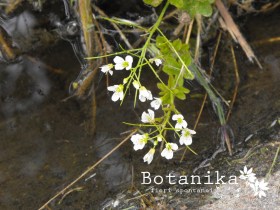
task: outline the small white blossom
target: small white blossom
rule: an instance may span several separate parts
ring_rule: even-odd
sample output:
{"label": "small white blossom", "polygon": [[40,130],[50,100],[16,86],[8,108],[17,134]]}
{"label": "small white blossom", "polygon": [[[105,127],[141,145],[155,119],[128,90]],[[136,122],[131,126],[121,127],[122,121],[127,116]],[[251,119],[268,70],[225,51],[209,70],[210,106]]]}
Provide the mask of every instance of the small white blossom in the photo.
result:
{"label": "small white blossom", "polygon": [[167,159],[172,159],[173,157],[173,151],[174,151],[178,149],[178,145],[175,143],[166,143],[165,148],[161,153],[161,156],[166,158]]}
{"label": "small white blossom", "polygon": [[150,106],[156,110],[159,109],[160,105],[161,107],[162,102],[163,101],[159,98],[154,97],[155,100],[152,101],[150,105],[152,105]]}
{"label": "small white blossom", "polygon": [[251,185],[250,185],[254,191],[254,196],[259,196],[259,198],[264,197],[266,197],[266,193],[263,191],[267,191],[269,188],[267,187],[268,183],[263,180],[259,182],[257,179],[254,184],[253,182]]}
{"label": "small white blossom", "polygon": [[123,79],[123,84],[126,84],[128,82],[129,78],[130,77],[127,77]]}
{"label": "small white blossom", "polygon": [[129,55],[128,54],[125,58],[125,60],[121,57],[120,56],[116,56],[113,60],[115,63],[115,69],[118,70],[123,70],[125,68],[126,70],[130,70],[132,66],[133,61],[133,57]]}
{"label": "small white blossom", "polygon": [[172,116],[172,120],[177,121],[176,125],[175,126],[176,130],[177,129],[187,128],[187,123],[184,119],[184,117],[180,114],[175,114]]}
{"label": "small white blossom", "polygon": [[246,165],[245,167],[244,165],[244,170],[242,170],[244,171],[240,170],[241,175],[239,177],[240,179],[247,180],[252,183],[256,180],[255,173],[251,172],[253,171],[253,168],[252,168],[248,170]]}
{"label": "small white blossom", "polygon": [[154,111],[149,109],[148,108],[148,113],[144,111],[142,114],[141,119],[142,122],[145,123],[153,123],[154,121]]}
{"label": "small white blossom", "polygon": [[157,58],[153,61],[155,61],[156,66],[158,66],[162,64],[162,60]]}
{"label": "small white blossom", "polygon": [[157,141],[160,142],[162,141],[162,136],[160,135],[157,136]]}
{"label": "small white blossom", "polygon": [[192,135],[197,133],[193,130],[186,128],[183,131],[182,129],[182,134],[179,141],[181,145],[185,144],[187,146],[192,144]]}
{"label": "small white blossom", "polygon": [[135,89],[139,89],[140,87],[140,83],[138,81],[134,80],[133,83],[132,83],[135,88]]}
{"label": "small white blossom", "polygon": [[162,64],[162,60],[158,58],[153,58],[149,59],[149,62],[151,63],[155,62],[155,65],[158,66]]}
{"label": "small white blossom", "polygon": [[148,135],[146,132],[145,134],[141,135],[140,134],[136,134],[131,137],[131,141],[132,141],[134,145],[134,149],[135,151],[143,149],[145,145],[148,141],[149,136]]}
{"label": "small white blossom", "polygon": [[155,149],[153,148],[151,149],[150,149],[148,153],[143,157],[144,162],[147,162],[149,164],[152,162],[155,151]]}
{"label": "small white blossom", "polygon": [[104,65],[100,67],[102,72],[107,74],[108,73],[111,75],[113,75],[113,71],[111,69],[115,66],[112,64],[106,64],[108,65]]}
{"label": "small white blossom", "polygon": [[153,98],[151,91],[147,90],[144,86],[141,86],[139,89],[139,99],[141,102],[145,102],[147,100],[152,100]]}
{"label": "small white blossom", "polygon": [[123,100],[124,96],[123,89],[124,88],[122,84],[118,85],[109,86],[107,89],[110,91],[113,91],[114,92],[111,99],[112,99],[112,101],[116,102],[118,100]]}

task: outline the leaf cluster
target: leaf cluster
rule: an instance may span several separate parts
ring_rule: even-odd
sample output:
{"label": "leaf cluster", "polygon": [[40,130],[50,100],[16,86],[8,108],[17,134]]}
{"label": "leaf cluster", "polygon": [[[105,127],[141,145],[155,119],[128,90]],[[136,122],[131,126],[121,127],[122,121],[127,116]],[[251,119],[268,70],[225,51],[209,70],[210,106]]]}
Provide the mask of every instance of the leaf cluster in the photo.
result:
{"label": "leaf cluster", "polygon": [[192,60],[189,51],[189,45],[182,43],[180,39],[177,39],[170,43],[165,37],[159,36],[156,39],[156,47],[160,50],[163,61],[164,59],[163,70],[169,77],[167,86],[159,82],[157,85],[161,92],[159,93],[162,97],[163,104],[173,104],[174,96],[181,100],[185,100],[187,96],[185,95],[189,93],[189,89],[184,87],[184,80],[186,79],[190,80],[194,78],[192,73],[185,68],[190,65]]}
{"label": "leaf cluster", "polygon": [[[212,15],[212,9],[211,4],[215,1],[213,0],[169,0],[169,3],[182,10],[187,11],[189,15],[193,17],[197,14],[200,14],[204,16],[208,17]],[[164,0],[143,0],[144,2],[145,3],[154,7],[156,7],[160,5],[163,1]]]}

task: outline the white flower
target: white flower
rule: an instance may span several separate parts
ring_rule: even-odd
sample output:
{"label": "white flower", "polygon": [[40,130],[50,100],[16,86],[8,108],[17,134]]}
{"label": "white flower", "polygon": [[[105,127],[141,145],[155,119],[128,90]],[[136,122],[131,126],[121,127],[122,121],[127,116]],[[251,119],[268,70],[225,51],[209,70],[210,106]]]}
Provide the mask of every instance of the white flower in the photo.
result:
{"label": "white flower", "polygon": [[173,151],[174,151],[178,149],[178,145],[175,143],[166,143],[165,148],[161,153],[161,156],[166,158],[167,159],[172,159],[173,157]]}
{"label": "white flower", "polygon": [[147,162],[149,164],[152,162],[155,151],[155,149],[153,148],[151,149],[150,149],[148,153],[143,157],[144,162]]}
{"label": "white flower", "polygon": [[240,170],[241,175],[239,177],[240,179],[247,180],[252,183],[256,180],[255,173],[251,172],[253,171],[253,168],[252,168],[248,170],[246,165],[245,167],[244,165],[244,170],[242,171]]}
{"label": "white flower", "polygon": [[147,100],[151,100],[153,99],[151,91],[147,90],[144,86],[141,86],[139,90],[139,99],[141,102],[145,102]]}
{"label": "white flower", "polygon": [[152,101],[150,105],[152,105],[150,106],[156,110],[159,109],[160,105],[161,107],[162,102],[163,101],[159,98],[154,97],[155,100]]}
{"label": "white flower", "polygon": [[156,66],[158,66],[162,64],[162,60],[157,58],[153,61],[155,61]]}
{"label": "white flower", "polygon": [[112,64],[106,64],[108,65],[104,65],[100,67],[102,72],[107,74],[108,73],[111,75],[113,75],[113,71],[111,69],[115,66]]}
{"label": "white flower", "polygon": [[160,142],[162,141],[162,136],[160,135],[157,136],[157,141]]}
{"label": "white flower", "polygon": [[192,144],[192,135],[197,133],[193,130],[186,128],[182,131],[182,134],[179,141],[181,145],[185,144],[187,146]]}
{"label": "white flower", "polygon": [[124,88],[122,84],[118,85],[109,86],[107,89],[110,91],[113,91],[114,92],[111,99],[112,99],[112,101],[116,102],[118,100],[123,100],[124,96],[123,89]]}
{"label": "white flower", "polygon": [[129,78],[130,77],[127,77],[123,79],[123,84],[126,84],[128,82]]}
{"label": "white flower", "polygon": [[138,81],[134,80],[133,83],[133,87],[134,85],[135,89],[139,89],[140,87],[140,83]]}
{"label": "white flower", "polygon": [[162,64],[162,60],[158,58],[153,58],[149,59],[149,62],[151,63],[155,62],[155,65],[158,66]]}
{"label": "white flower", "polygon": [[148,113],[144,111],[142,114],[141,119],[142,122],[145,123],[153,123],[154,121],[154,111],[149,109],[148,108]]}
{"label": "white flower", "polygon": [[268,183],[263,180],[259,182],[257,179],[253,185],[253,183],[250,185],[254,191],[255,192],[254,196],[259,196],[259,198],[264,197],[266,197],[266,193],[263,191],[267,191],[269,188],[267,187]]}
{"label": "white flower", "polygon": [[118,70],[123,70],[125,68],[126,70],[130,70],[132,66],[133,61],[133,57],[129,55],[128,54],[125,58],[125,60],[121,57],[120,56],[116,56],[113,60],[115,63],[115,69]]}
{"label": "white flower", "polygon": [[175,114],[172,116],[172,120],[177,121],[176,125],[175,126],[176,130],[177,129],[187,128],[187,123],[184,119],[184,117],[180,114]]}
{"label": "white flower", "polygon": [[141,135],[140,134],[136,134],[131,137],[131,141],[132,141],[134,145],[134,149],[135,151],[143,149],[145,145],[148,141],[149,136],[148,135],[146,132],[145,134]]}

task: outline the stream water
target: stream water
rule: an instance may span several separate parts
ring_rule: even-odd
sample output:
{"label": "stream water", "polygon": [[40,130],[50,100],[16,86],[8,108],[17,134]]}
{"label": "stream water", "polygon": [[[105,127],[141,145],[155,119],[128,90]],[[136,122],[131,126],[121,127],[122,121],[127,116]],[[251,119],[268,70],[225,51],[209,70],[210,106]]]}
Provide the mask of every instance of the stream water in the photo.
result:
{"label": "stream water", "polygon": [[[91,118],[88,113],[86,102],[72,98],[65,101],[68,96],[68,88],[70,84],[77,76],[81,68],[69,42],[59,39],[55,35],[47,33],[38,13],[29,11],[24,11],[13,18],[0,22],[1,26],[16,40],[24,47],[24,54],[20,56],[16,62],[10,63],[0,62],[0,209],[37,209],[52,196],[76,178],[84,171],[106,154],[125,137],[121,133],[129,131],[131,128],[121,122],[138,122],[140,114],[146,106],[139,103],[134,111],[133,104],[133,96],[121,106],[111,101],[109,96],[105,90],[106,86],[105,78],[102,78],[96,90],[97,104],[96,131],[94,135],[88,132],[87,128]],[[98,167],[75,185],[72,192],[50,204],[50,209],[99,209],[109,203],[115,195],[128,189],[132,182],[141,190],[141,171],[149,171],[155,174],[166,174],[170,172],[190,172],[203,160],[213,153],[219,141],[217,137],[218,121],[209,103],[198,127],[192,148],[200,155],[196,156],[189,152],[183,162],[179,163],[182,153],[177,153],[173,161],[167,161],[156,155],[154,162],[149,166],[143,163],[142,159],[144,152],[134,152],[130,141],[115,152]],[[236,144],[243,145],[244,140],[250,135],[259,135],[262,141],[269,141],[270,135],[262,130],[279,117],[280,99],[280,42],[258,44],[258,41],[280,36],[280,27],[275,27],[280,22],[279,7],[275,12],[263,15],[250,16],[243,27],[243,32],[253,47],[258,58],[263,66],[262,70],[247,61],[241,49],[236,49],[238,60],[241,81],[237,99],[229,124],[234,131]],[[218,86],[219,91],[226,93],[231,92],[234,84],[234,75],[229,50],[223,46],[218,56],[218,62],[215,70],[216,82],[222,81]],[[183,113],[188,116],[187,119],[192,126],[202,99],[193,99],[190,108],[184,109]],[[279,139],[279,126],[273,138]],[[202,92],[200,88],[196,86],[197,92]],[[178,104],[183,109],[186,104]]]}

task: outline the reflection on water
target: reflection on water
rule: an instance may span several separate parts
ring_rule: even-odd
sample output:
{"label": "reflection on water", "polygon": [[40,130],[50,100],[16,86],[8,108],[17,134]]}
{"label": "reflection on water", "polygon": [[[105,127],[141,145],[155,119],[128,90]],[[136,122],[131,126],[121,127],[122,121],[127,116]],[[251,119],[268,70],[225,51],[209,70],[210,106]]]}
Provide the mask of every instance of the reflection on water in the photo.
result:
{"label": "reflection on water", "polygon": [[[89,119],[89,113],[85,113],[87,101],[79,102],[73,99],[62,102],[68,95],[68,86],[80,70],[80,65],[69,43],[61,41],[56,45],[49,48],[45,51],[46,47],[39,49],[37,43],[33,45],[34,34],[41,30],[44,35],[45,29],[41,28],[34,14],[28,10],[15,17],[0,22],[1,25],[13,39],[13,44],[26,54],[18,52],[19,58],[14,63],[0,63],[0,183],[1,187],[0,196],[0,209],[35,209],[39,207],[56,192],[81,174],[89,166],[93,164],[111,150],[120,140],[117,135],[123,131],[123,127],[119,127],[121,118],[111,117],[108,121],[104,120],[104,112],[99,112],[97,120],[105,122],[97,125],[96,135],[88,134],[85,125]],[[96,177],[92,177],[86,181],[82,179],[79,183],[88,195],[78,194],[80,202],[75,201],[70,205],[77,206],[79,210],[84,205],[96,206],[108,196],[109,192],[117,190],[119,185],[126,184],[131,178],[130,174],[131,167],[123,157],[121,152],[117,151],[92,173],[96,173]],[[105,110],[114,113],[107,97],[103,95],[99,105]],[[56,74],[56,71],[49,71],[53,68],[62,69],[63,74]],[[64,208],[66,204],[62,203],[58,208]],[[107,128],[113,119],[113,123]]]}
{"label": "reflection on water", "polygon": [[32,29],[37,25],[37,21],[35,17],[30,12],[26,11],[25,11],[17,16],[16,16],[5,21],[1,24],[4,29],[11,35],[15,38],[15,37],[19,37],[28,39],[32,32]]}
{"label": "reflection on water", "polygon": [[[26,111],[31,107],[40,104],[43,100],[49,93],[51,88],[49,80],[46,74],[46,70],[44,69],[44,65],[40,60],[35,63],[24,56],[20,62],[13,64],[4,65],[0,65],[1,71],[1,79],[1,90],[0,95],[2,99],[2,104],[1,109],[3,114],[7,117],[12,117],[15,112],[19,112]],[[25,96],[20,95],[22,92]]]}
{"label": "reflection on water", "polygon": [[[105,182],[108,187],[109,190],[113,190],[115,189],[122,184],[124,184],[128,183],[131,179],[131,168],[130,168],[128,163],[126,162],[122,156],[121,152],[117,150],[109,157],[105,160],[103,162],[102,166],[100,170],[103,176]],[[109,152],[116,145],[114,140],[117,140],[113,138],[108,138],[108,134],[107,132],[105,133],[97,133],[96,137],[95,142],[96,147],[98,148],[96,152],[97,153],[97,157],[101,158]]]}
{"label": "reflection on water", "polygon": [[264,61],[267,66],[267,67],[271,73],[271,76],[272,80],[276,82],[279,81],[280,75],[280,57],[276,57],[278,56],[274,54],[270,54],[270,55],[265,56]]}

